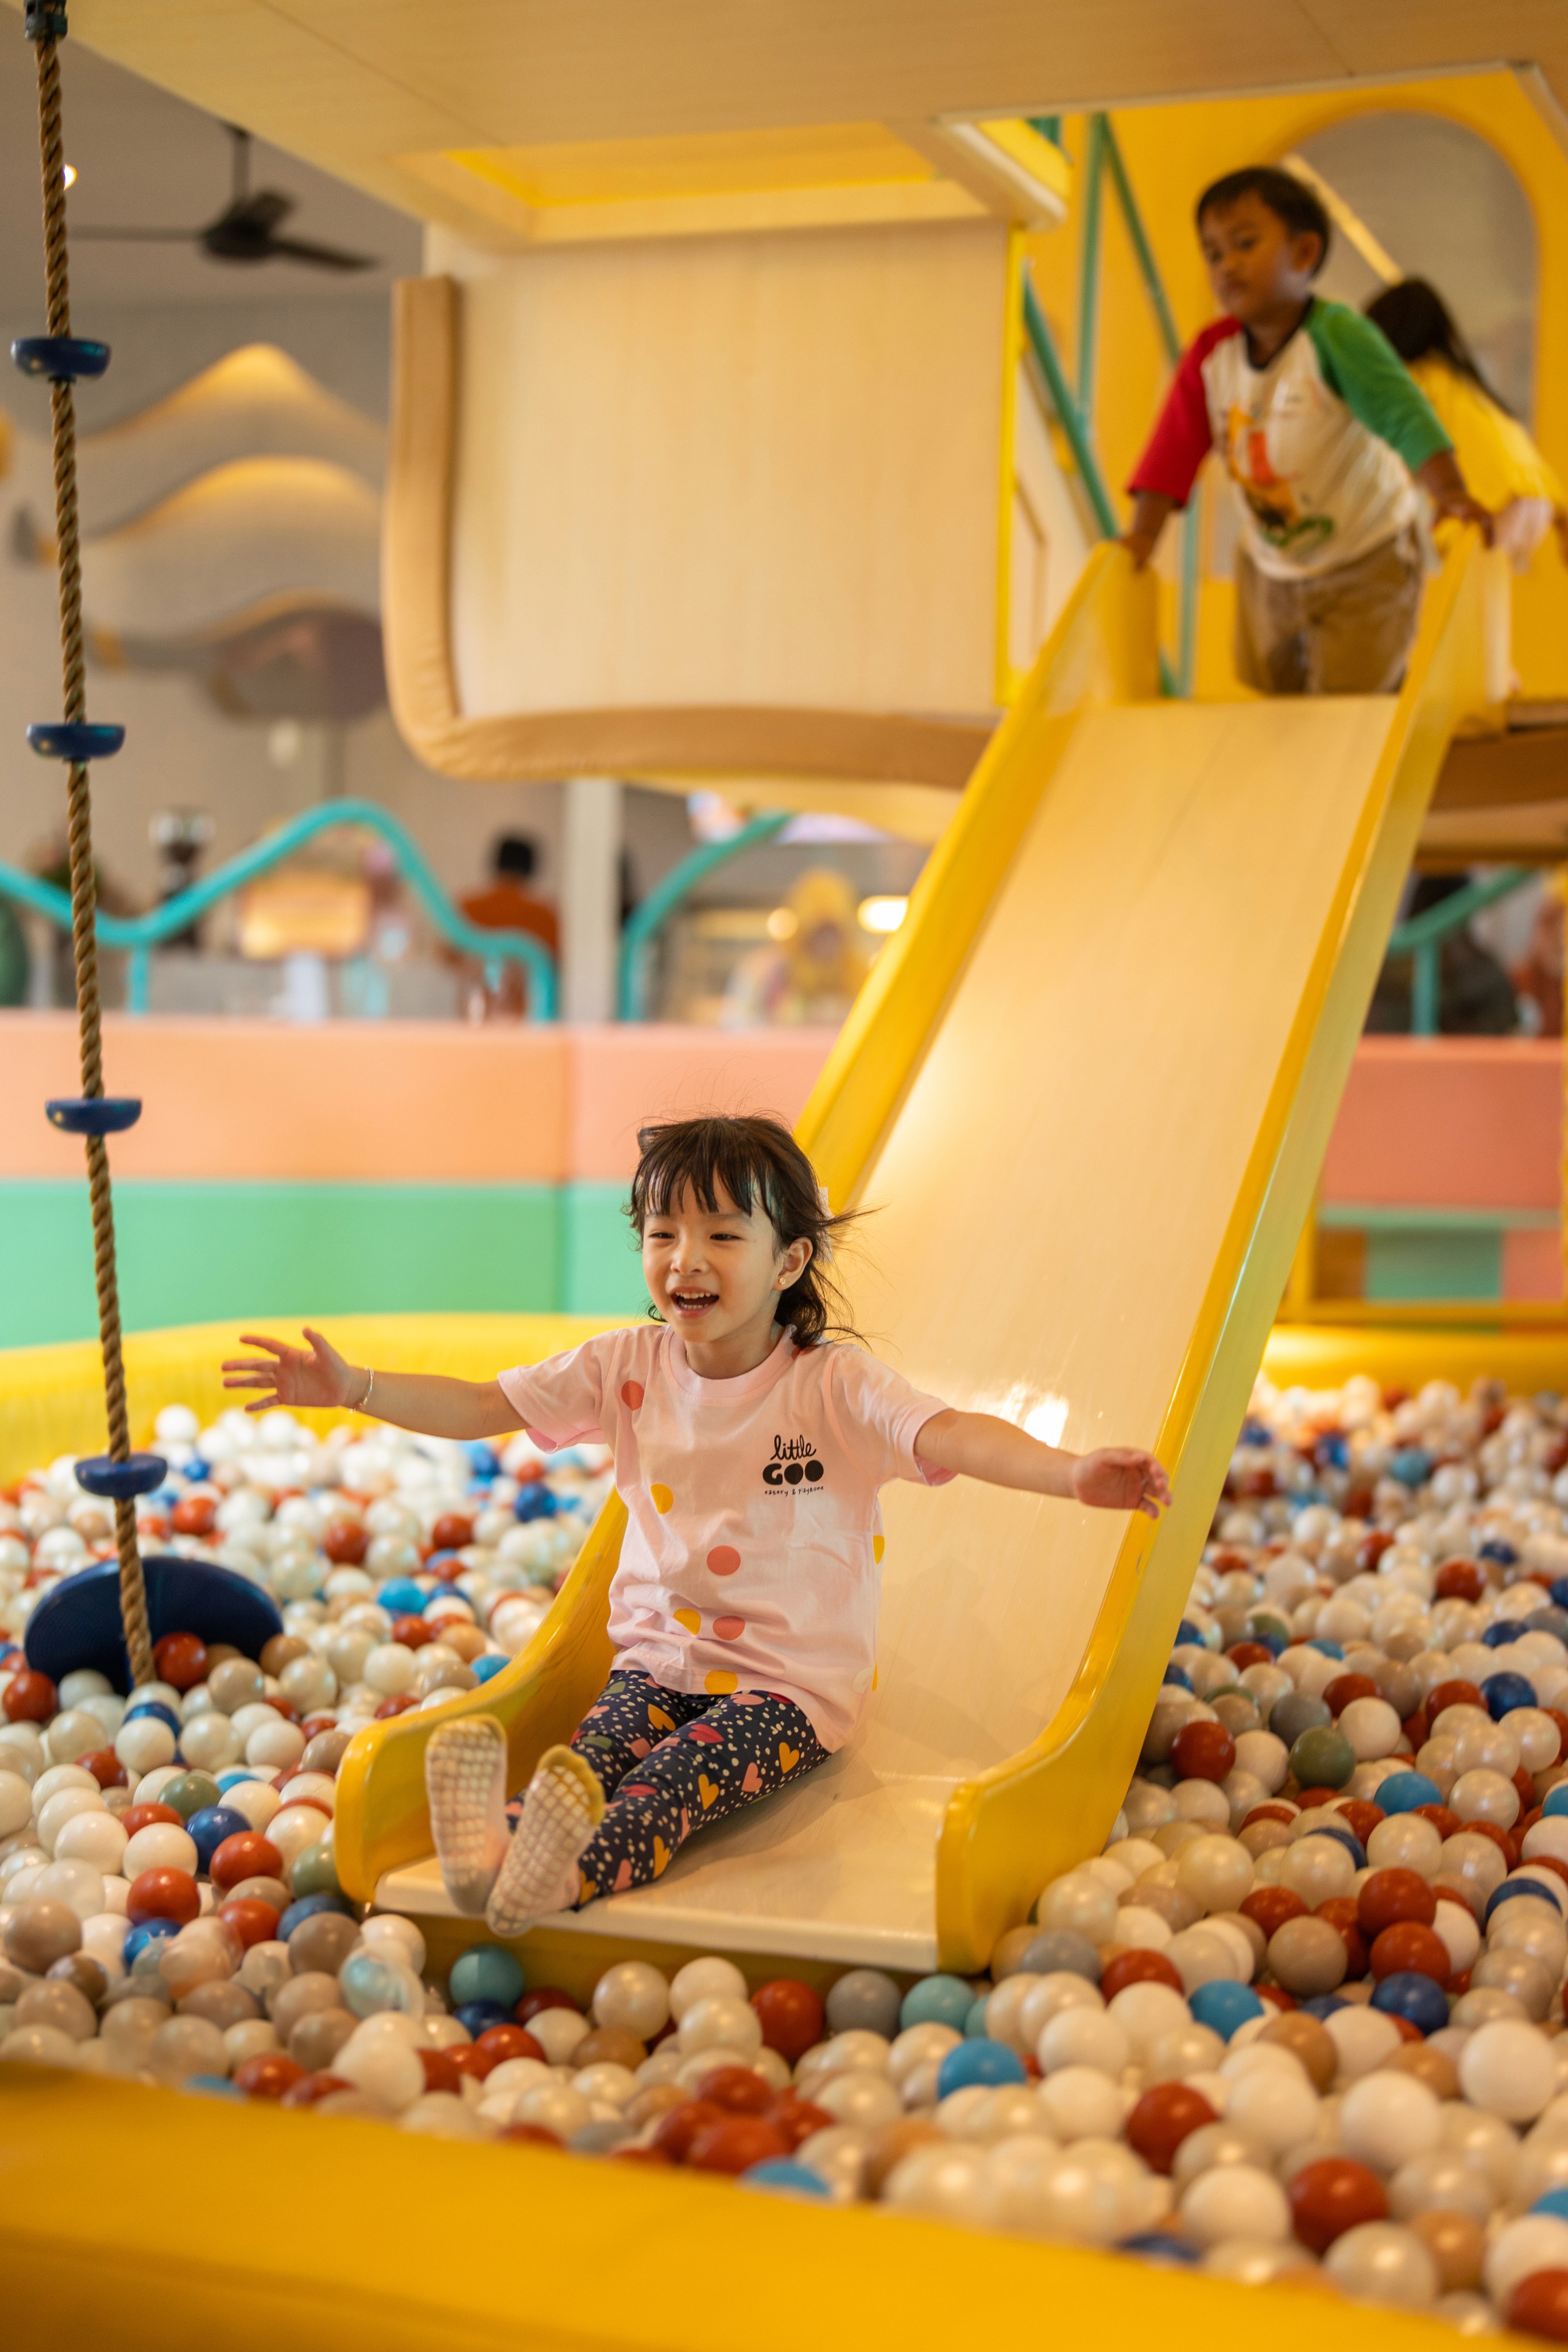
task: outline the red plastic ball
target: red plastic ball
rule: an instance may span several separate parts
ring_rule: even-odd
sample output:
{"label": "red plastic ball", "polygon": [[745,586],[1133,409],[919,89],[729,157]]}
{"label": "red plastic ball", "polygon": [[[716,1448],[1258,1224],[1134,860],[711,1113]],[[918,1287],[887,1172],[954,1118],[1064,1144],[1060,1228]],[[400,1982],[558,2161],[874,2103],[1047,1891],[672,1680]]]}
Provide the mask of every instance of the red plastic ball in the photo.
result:
{"label": "red plastic ball", "polygon": [[1169,2175],[1179,2146],[1192,2131],[1218,2119],[1214,2107],[1202,2094],[1177,2080],[1156,2084],[1143,2094],[1126,2119],[1125,2132],[1128,2144],[1157,2174]]}
{"label": "red plastic ball", "polygon": [[1430,1727],[1425,1711],[1419,1708],[1402,1720],[1401,1730],[1409,1743],[1412,1755],[1417,1754],[1430,1736]]}
{"label": "red plastic ball", "polygon": [[141,1829],[159,1823],[172,1824],[183,1828],[183,1818],[172,1808],[157,1801],[132,1805],[118,1817],[129,1838],[135,1835]]}
{"label": "red plastic ball", "polygon": [[706,2123],[690,2137],[685,2160],[693,2168],[734,2175],[746,2171],[753,2164],[792,2153],[789,2143],[778,2126],[759,2116],[723,2115],[718,2120]]}
{"label": "red plastic ball", "polygon": [[204,1680],[208,1671],[208,1654],[205,1645],[196,1635],[187,1633],[173,1633],[164,1636],[154,1645],[153,1657],[158,1678],[180,1691],[188,1690]]}
{"label": "red plastic ball", "polygon": [[1351,1800],[1341,1802],[1334,1810],[1364,1846],[1371,1832],[1385,1817],[1382,1808],[1369,1800]]}
{"label": "red plastic ball", "polygon": [[[1521,1799],[1521,1805],[1527,1811],[1537,1808],[1537,1801],[1534,1777],[1527,1768],[1521,1765],[1512,1776],[1512,1783]],[[1534,1824],[1521,1820],[1516,1826],[1518,1837],[1521,1839],[1527,1828]]]}
{"label": "red plastic ball", "polygon": [[1458,1833],[1466,1825],[1448,1808],[1440,1804],[1426,1805],[1413,1809],[1416,1815],[1431,1822],[1443,1840]]}
{"label": "red plastic ball", "polygon": [[1442,1713],[1450,1706],[1460,1705],[1483,1707],[1485,1704],[1478,1686],[1468,1681],[1457,1678],[1437,1684],[1428,1694],[1425,1705],[1425,1710],[1429,1723],[1435,1726]]}
{"label": "red plastic ball", "polygon": [[285,1874],[282,1852],[260,1832],[236,1832],[221,1842],[212,1855],[208,1872],[214,1885],[224,1891],[249,1877],[262,1876],[280,1878]]}
{"label": "red plastic ball", "polygon": [[440,2092],[461,2095],[463,2074],[448,2050],[423,2048],[416,2052],[423,2070],[426,2093]]}
{"label": "red plastic ball", "polygon": [[256,1944],[277,1939],[280,1914],[274,1906],[258,1898],[246,1897],[223,1903],[216,1915],[234,1930],[246,1948]]}
{"label": "red plastic ball", "polygon": [[1255,1664],[1272,1664],[1272,1654],[1265,1645],[1252,1641],[1242,1641],[1232,1645],[1225,1654],[1239,1674]]}
{"label": "red plastic ball", "polygon": [[185,1496],[174,1505],[170,1514],[170,1525],[173,1534],[202,1538],[211,1534],[215,1526],[217,1504],[214,1496],[198,1494]]}
{"label": "red plastic ball", "polygon": [[365,1528],[357,1521],[345,1519],[330,1523],[323,1535],[321,1548],[329,1560],[337,1565],[357,1566],[361,1563],[369,1548],[370,1537]]}
{"label": "red plastic ball", "polygon": [[340,2090],[353,2090],[356,2086],[347,2079],[325,2071],[304,2075],[283,2093],[279,2102],[280,2106],[294,2108],[307,2107]]}
{"label": "red plastic ball", "polygon": [[[1375,1570],[1384,1552],[1391,1547],[1396,1538],[1388,1529],[1369,1530],[1356,1549],[1355,1564],[1358,1572],[1365,1573]],[[1350,1496],[1345,1497],[1347,1515]],[[1364,1512],[1354,1514],[1364,1517]]]}
{"label": "red plastic ball", "polygon": [[1325,1686],[1322,1696],[1336,1719],[1347,1706],[1356,1699],[1377,1697],[1381,1696],[1378,1686],[1369,1676],[1351,1672],[1337,1676]]}
{"label": "red plastic ball", "polygon": [[1297,2238],[1316,2253],[1322,2254],[1345,2231],[1363,2223],[1386,2219],[1388,2208],[1384,2186],[1371,2169],[1346,2158],[1328,2157],[1309,2163],[1295,2173],[1286,2188]]}
{"label": "red plastic ball", "polygon": [[1314,1916],[1326,1921],[1336,1928],[1345,1944],[1347,1955],[1346,1976],[1353,1981],[1365,1975],[1368,1964],[1368,1947],[1358,1924],[1356,1901],[1352,1896],[1331,1897],[1317,1906]]}
{"label": "red plastic ball", "polygon": [[773,2049],[792,2064],[823,2038],[825,2017],[823,2001],[813,1989],[798,1979],[781,1978],[767,1981],[751,1995],[751,2005],[761,2025],[764,2046]]}
{"label": "red plastic ball", "polygon": [[0,1702],[7,1719],[13,1722],[28,1721],[41,1723],[48,1721],[57,1710],[57,1688],[48,1677],[30,1668],[24,1667],[8,1681]]}
{"label": "red plastic ball", "polygon": [[100,1789],[127,1786],[128,1778],[125,1769],[110,1747],[83,1755],[76,1759],[79,1767],[92,1773]]}
{"label": "red plastic ball", "polygon": [[1436,1916],[1437,1897],[1427,1881],[1413,1870],[1395,1867],[1375,1870],[1364,1883],[1356,1898],[1356,1916],[1368,1938],[1376,1938],[1386,1929],[1397,1924],[1415,1921],[1429,1927]]}
{"label": "red plastic ball", "polygon": [[518,2023],[525,2025],[536,2015],[548,2009],[559,2008],[577,2010],[578,2005],[570,1995],[558,1988],[541,1987],[524,1994],[514,2008],[513,2016]]}
{"label": "red plastic ball", "polygon": [[1410,1919],[1385,1928],[1372,1944],[1370,1955],[1371,1974],[1378,1980],[1396,1972],[1413,1970],[1432,1979],[1438,1986],[1447,1987],[1451,1970],[1451,1961],[1446,1944],[1432,1927]]}
{"label": "red plastic ball", "polygon": [[785,2090],[774,2098],[767,2110],[768,2117],[783,2136],[792,2150],[819,2130],[831,2127],[836,2120],[830,2113],[793,2091]]}
{"label": "red plastic ball", "polygon": [[455,1551],[472,1544],[474,1538],[474,1521],[468,1515],[458,1513],[444,1513],[434,1522],[430,1532],[430,1547],[433,1551]]}
{"label": "red plastic ball", "polygon": [[1200,1720],[1185,1725],[1173,1742],[1170,1757],[1179,1778],[1223,1781],[1234,1768],[1236,1756],[1235,1741],[1221,1722]]}
{"label": "red plastic ball", "polygon": [[1568,2269],[1548,2269],[1531,2273],[1517,2283],[1508,2296],[1505,2315],[1509,2326],[1559,2341],[1568,2341]]}
{"label": "red plastic ball", "polygon": [[502,2061],[498,2053],[482,2049],[475,2043],[456,2046],[447,2053],[462,2074],[470,2075],[482,2082]]}
{"label": "red plastic ball", "polygon": [[1568,1757],[1568,1715],[1558,1709],[1547,1708],[1540,1711],[1548,1716],[1558,1733],[1560,1747],[1558,1761],[1562,1761]]}
{"label": "red plastic ball", "polygon": [[483,2032],[473,2045],[476,2049],[492,2057],[497,2064],[521,2057],[544,2062],[544,2050],[535,2038],[518,2024],[498,2023]]}
{"label": "red plastic ball", "polygon": [[272,2051],[258,2053],[245,2061],[235,2070],[233,2080],[249,2097],[277,2100],[306,2076],[306,2070],[283,2052]]}
{"label": "red plastic ball", "polygon": [[200,1915],[201,1900],[196,1880],[189,1873],[172,1867],[156,1867],[141,1872],[130,1886],[126,1902],[126,1916],[133,1926],[153,1918],[166,1918],[185,1926]]}
{"label": "red plastic ball", "polygon": [[564,2147],[559,2136],[543,2126],[527,2122],[519,2122],[504,2126],[497,2136],[497,2144],[530,2146],[560,2151]]}
{"label": "red plastic ball", "polygon": [[1511,1834],[1494,1823],[1479,1820],[1470,1820],[1462,1824],[1463,1830],[1483,1835],[1495,1843],[1504,1858],[1510,1872],[1517,1868],[1521,1859],[1517,1842]]}
{"label": "red plastic ball", "polygon": [[1290,1889],[1277,1885],[1254,1888],[1243,1900],[1239,1907],[1241,1916],[1250,1920],[1269,1938],[1290,1920],[1305,1916],[1309,1907],[1301,1897]]}
{"label": "red plastic ball", "polygon": [[433,1638],[432,1629],[422,1615],[410,1612],[393,1618],[388,1639],[412,1650],[417,1650],[429,1643]]}
{"label": "red plastic ball", "polygon": [[1244,1829],[1264,1821],[1277,1821],[1288,1826],[1296,1817],[1300,1809],[1294,1802],[1281,1800],[1251,1807],[1240,1825]]}
{"label": "red plastic ball", "polygon": [[1163,1953],[1145,1948],[1134,1948],[1120,1952],[1103,1964],[1100,1987],[1103,1998],[1107,2003],[1129,1985],[1139,1982],[1154,1982],[1166,1985],[1185,1997],[1183,1980],[1175,1965]]}
{"label": "red plastic ball", "polygon": [[[685,2161],[693,2140],[696,2135],[711,2125],[729,2121],[724,2111],[709,2103],[692,2099],[666,2111],[660,2118],[653,2135],[652,2142],[671,2162],[681,2163]],[[780,2133],[778,2137],[781,2144],[784,2136]]]}
{"label": "red plastic ball", "polygon": [[720,2064],[701,2075],[694,2086],[696,2098],[733,2115],[758,2115],[768,2112],[776,2096],[765,2079],[749,2067]]}
{"label": "red plastic ball", "polygon": [[414,1708],[421,1703],[413,1692],[391,1696],[382,1701],[374,1711],[373,1720],[389,1720]]}
{"label": "red plastic ball", "polygon": [[1434,1581],[1434,1592],[1437,1599],[1458,1599],[1473,1604],[1480,1599],[1486,1590],[1485,1573],[1476,1561],[1463,1559],[1447,1560],[1438,1570]]}

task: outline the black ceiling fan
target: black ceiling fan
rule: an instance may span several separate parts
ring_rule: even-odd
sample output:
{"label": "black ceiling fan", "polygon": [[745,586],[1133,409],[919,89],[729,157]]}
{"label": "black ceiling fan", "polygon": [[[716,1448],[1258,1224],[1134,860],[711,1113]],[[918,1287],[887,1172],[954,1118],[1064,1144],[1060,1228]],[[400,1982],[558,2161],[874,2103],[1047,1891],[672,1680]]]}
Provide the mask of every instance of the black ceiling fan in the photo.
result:
{"label": "black ceiling fan", "polygon": [[94,227],[71,226],[72,237],[98,241],[193,243],[216,260],[251,265],[281,258],[340,272],[376,267],[374,258],[327,245],[277,235],[280,225],[296,207],[296,200],[278,190],[250,190],[251,134],[235,125],[224,125],[234,143],[232,194],[228,205],[211,223],[195,229]]}

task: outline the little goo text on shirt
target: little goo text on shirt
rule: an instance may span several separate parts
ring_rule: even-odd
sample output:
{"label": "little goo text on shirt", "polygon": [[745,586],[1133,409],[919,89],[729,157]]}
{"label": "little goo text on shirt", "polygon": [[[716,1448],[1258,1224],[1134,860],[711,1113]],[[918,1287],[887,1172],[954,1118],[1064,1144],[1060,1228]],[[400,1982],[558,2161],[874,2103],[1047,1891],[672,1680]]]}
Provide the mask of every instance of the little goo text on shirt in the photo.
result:
{"label": "little goo text on shirt", "polygon": [[823,1477],[824,1466],[816,1454],[816,1449],[803,1437],[786,1438],[776,1433],[772,1457],[764,1467],[762,1475],[765,1484],[773,1489],[787,1486],[799,1489],[804,1481],[815,1486]]}

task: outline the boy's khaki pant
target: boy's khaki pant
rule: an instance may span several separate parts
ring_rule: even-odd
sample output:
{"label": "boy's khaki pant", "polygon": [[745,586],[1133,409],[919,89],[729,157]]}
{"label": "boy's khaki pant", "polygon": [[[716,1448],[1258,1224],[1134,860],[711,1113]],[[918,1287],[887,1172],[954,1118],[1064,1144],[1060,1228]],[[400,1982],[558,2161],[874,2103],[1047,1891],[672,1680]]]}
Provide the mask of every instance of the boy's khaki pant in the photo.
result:
{"label": "boy's khaki pant", "polygon": [[1236,555],[1236,668],[1241,683],[1270,695],[1393,693],[1402,680],[1419,617],[1424,566],[1416,532],[1409,529],[1353,562],[1294,582],[1263,574],[1241,548]]}

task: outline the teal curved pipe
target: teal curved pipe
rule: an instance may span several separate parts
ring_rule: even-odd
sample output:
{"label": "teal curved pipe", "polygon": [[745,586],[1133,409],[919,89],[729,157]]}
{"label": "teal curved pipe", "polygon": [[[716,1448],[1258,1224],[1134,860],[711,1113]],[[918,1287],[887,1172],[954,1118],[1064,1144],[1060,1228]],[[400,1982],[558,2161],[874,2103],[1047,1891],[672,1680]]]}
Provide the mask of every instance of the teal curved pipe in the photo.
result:
{"label": "teal curved pipe", "polygon": [[[383,807],[364,800],[335,800],[296,817],[211,874],[144,914],[126,919],[99,910],[96,925],[100,944],[131,951],[129,1009],[140,1014],[147,1010],[150,955],[152,948],[183,930],[214,904],[284,861],[304,844],[329,831],[352,826],[373,832],[392,848],[399,867],[436,929],[449,943],[496,969],[507,961],[523,965],[529,974],[529,1017],[546,1021],[557,1018],[558,994],[555,960],[542,943],[526,932],[482,929],[467,920],[448,898],[411,833]],[[68,932],[71,929],[71,902],[67,891],[0,861],[0,895],[28,907]]]}
{"label": "teal curved pipe", "polygon": [[618,978],[618,1015],[622,1020],[634,1021],[645,1018],[646,982],[645,956],[652,940],[672,913],[708,874],[747,850],[774,839],[790,821],[790,812],[757,816],[728,839],[700,845],[674,866],[634,909],[624,927],[620,950]]}

